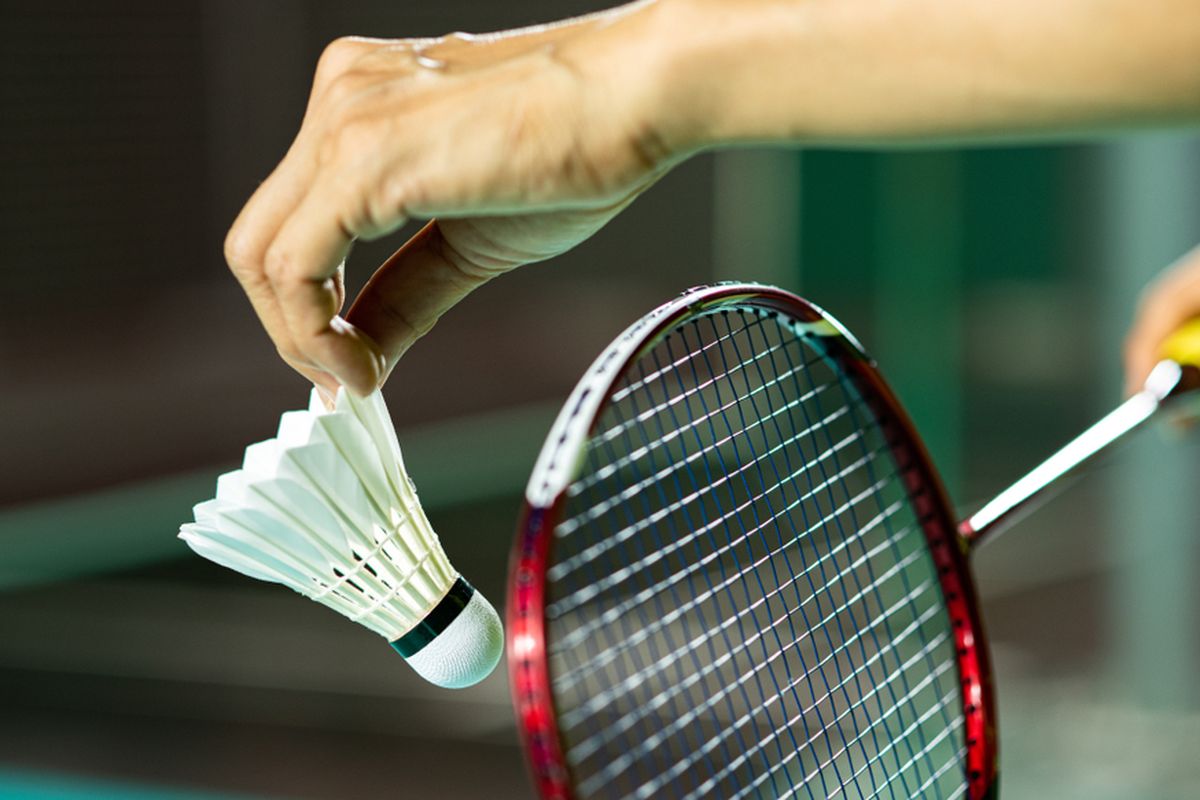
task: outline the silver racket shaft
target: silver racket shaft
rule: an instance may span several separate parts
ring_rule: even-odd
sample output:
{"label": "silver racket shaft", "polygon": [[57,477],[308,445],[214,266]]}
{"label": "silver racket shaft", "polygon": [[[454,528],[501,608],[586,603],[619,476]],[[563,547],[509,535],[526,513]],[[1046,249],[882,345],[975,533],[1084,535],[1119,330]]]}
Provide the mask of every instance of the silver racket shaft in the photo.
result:
{"label": "silver racket shaft", "polygon": [[1167,400],[1195,388],[1194,368],[1184,368],[1174,361],[1164,360],[1154,368],[1142,389],[1002,492],[959,525],[959,533],[968,543],[975,544],[984,537],[1003,529],[1016,520],[1038,500],[1044,499],[1047,489],[1061,478],[1073,472],[1127,434],[1153,418]]}

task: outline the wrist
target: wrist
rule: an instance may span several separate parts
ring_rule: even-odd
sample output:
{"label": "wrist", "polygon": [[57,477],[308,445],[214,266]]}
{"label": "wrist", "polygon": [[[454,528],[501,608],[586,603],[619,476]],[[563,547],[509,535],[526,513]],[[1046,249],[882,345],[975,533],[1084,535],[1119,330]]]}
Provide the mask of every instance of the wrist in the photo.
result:
{"label": "wrist", "polygon": [[805,82],[795,71],[811,66],[805,56],[811,21],[807,2],[792,0],[666,0],[673,8],[669,15],[673,28],[672,44],[664,71],[673,96],[665,136],[694,151],[737,143],[801,139],[805,137],[806,93],[802,89]]}
{"label": "wrist", "polygon": [[711,147],[737,142],[795,138],[803,133],[803,98],[784,89],[788,72],[778,65],[794,65],[804,42],[809,21],[805,3],[794,0],[642,0],[595,17],[578,41],[580,52],[586,52],[609,95],[608,107],[628,110],[636,127],[670,162]]}
{"label": "wrist", "polygon": [[681,160],[700,149],[703,137],[693,121],[704,119],[690,108],[692,80],[688,80],[687,46],[684,26],[693,17],[687,0],[642,0],[585,18],[573,36],[561,44],[560,53],[581,76],[586,103],[592,108],[591,116],[598,130],[618,131],[617,137],[637,150],[640,159],[649,167],[667,166]]}

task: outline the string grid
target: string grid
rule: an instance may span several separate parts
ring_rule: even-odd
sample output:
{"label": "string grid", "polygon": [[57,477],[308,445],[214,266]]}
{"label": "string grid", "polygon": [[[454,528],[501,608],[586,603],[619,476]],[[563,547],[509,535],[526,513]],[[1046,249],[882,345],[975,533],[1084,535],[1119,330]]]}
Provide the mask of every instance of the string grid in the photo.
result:
{"label": "string grid", "polygon": [[546,576],[546,638],[551,687],[567,761],[579,798],[956,798],[966,796],[964,725],[951,625],[925,539],[878,421],[849,378],[824,353],[820,340],[784,318],[747,307],[692,317],[638,357],[615,390],[589,439],[581,469],[567,490]]}

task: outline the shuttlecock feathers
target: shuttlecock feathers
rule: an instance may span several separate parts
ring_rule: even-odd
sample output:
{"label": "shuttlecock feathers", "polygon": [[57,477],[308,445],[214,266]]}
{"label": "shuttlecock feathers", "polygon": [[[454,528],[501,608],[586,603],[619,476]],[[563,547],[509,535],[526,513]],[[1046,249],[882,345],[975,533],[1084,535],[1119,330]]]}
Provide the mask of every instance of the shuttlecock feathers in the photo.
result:
{"label": "shuttlecock feathers", "polygon": [[504,647],[500,619],[489,602],[466,583],[451,565],[425,515],[404,467],[395,431],[380,393],[360,399],[342,390],[332,411],[325,408],[314,390],[308,410],[283,413],[276,438],[248,446],[241,469],[219,476],[215,498],[195,506],[195,522],[183,525],[179,535],[200,555],[251,577],[284,584],[384,636],[422,676],[442,686],[469,686],[492,671]]}

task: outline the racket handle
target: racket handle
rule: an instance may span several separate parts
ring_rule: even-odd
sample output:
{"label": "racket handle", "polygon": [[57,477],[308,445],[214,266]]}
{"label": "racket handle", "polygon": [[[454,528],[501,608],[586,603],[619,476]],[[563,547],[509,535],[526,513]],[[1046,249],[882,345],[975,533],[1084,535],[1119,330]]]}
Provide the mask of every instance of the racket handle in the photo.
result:
{"label": "racket handle", "polygon": [[1160,351],[1161,357],[1172,360],[1180,364],[1195,365],[1200,365],[1200,317],[1191,320],[1172,333],[1164,342]]}
{"label": "racket handle", "polygon": [[[1006,528],[1047,495],[1047,490],[1130,432],[1142,426],[1170,399],[1180,419],[1195,419],[1200,413],[1195,404],[1200,397],[1200,329],[1200,316],[1176,329],[1164,342],[1161,349],[1162,360],[1148,378],[1143,389],[996,497],[959,525],[959,535],[972,547],[986,536]],[[1189,402],[1178,401],[1181,396],[1188,396]]]}

